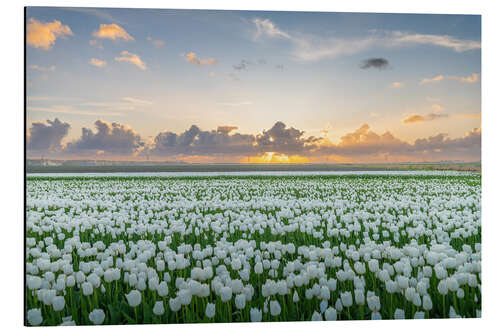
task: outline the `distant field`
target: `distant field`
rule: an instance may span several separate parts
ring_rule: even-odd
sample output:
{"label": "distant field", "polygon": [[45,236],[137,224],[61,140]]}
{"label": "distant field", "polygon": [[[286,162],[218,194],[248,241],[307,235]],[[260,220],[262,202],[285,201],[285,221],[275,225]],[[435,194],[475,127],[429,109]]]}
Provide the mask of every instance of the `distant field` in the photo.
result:
{"label": "distant field", "polygon": [[441,163],[431,164],[423,163],[421,164],[183,164],[161,165],[121,165],[99,166],[78,166],[74,165],[50,166],[27,166],[27,173],[96,173],[127,172],[228,172],[235,171],[239,172],[252,171],[374,171],[397,170],[449,170],[481,172],[481,163]]}

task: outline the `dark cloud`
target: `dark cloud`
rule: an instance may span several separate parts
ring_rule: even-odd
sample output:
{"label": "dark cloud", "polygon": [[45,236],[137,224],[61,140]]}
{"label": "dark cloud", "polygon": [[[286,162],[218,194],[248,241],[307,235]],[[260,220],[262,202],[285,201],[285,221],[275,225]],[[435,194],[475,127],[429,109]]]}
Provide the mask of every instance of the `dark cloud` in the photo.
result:
{"label": "dark cloud", "polygon": [[57,151],[62,148],[61,140],[68,134],[70,127],[69,123],[62,122],[57,118],[52,121],[47,119],[47,124],[40,122],[34,122],[28,132],[27,140],[26,144],[27,150],[34,150]]}
{"label": "dark cloud", "polygon": [[144,146],[140,136],[131,128],[125,125],[120,124],[116,122],[110,123],[100,120],[96,120],[95,125],[97,132],[95,132],[87,128],[82,128],[82,133],[81,137],[67,145],[65,149],[66,153],[83,153],[102,152],[112,154],[126,155],[136,153],[140,147]]}
{"label": "dark cloud", "polygon": [[437,156],[441,154],[458,158],[465,156],[473,155],[478,159],[480,159],[481,153],[481,129],[476,128],[471,131],[467,132],[464,137],[458,138],[450,138],[444,133],[439,134],[422,139],[417,139],[413,146],[416,152],[427,152],[428,154],[437,155]]}
{"label": "dark cloud", "polygon": [[332,154],[354,158],[361,158],[382,156],[403,157],[410,159],[429,159],[438,160],[453,159],[480,160],[481,154],[481,129],[475,129],[466,133],[464,137],[451,139],[445,134],[440,134],[426,138],[417,139],[413,144],[400,140],[388,131],[380,135],[370,130],[369,125],[364,124],[357,130],[342,137],[340,143],[336,145],[323,146],[315,152],[315,154],[322,155]]}
{"label": "dark cloud", "polygon": [[236,130],[239,128],[235,126],[218,126],[217,129],[217,133],[222,134],[226,134],[226,135],[230,133],[231,131]]}
{"label": "dark cloud", "polygon": [[291,153],[295,154],[302,153],[306,153],[315,148],[315,143],[322,139],[311,136],[307,138],[303,138],[304,132],[292,127],[286,129],[286,125],[283,122],[277,121],[271,129],[262,131],[264,132],[256,136],[257,149],[262,152],[276,152],[288,154]]}
{"label": "dark cloud", "polygon": [[173,133],[168,131],[160,133],[155,137],[152,145],[147,152],[156,155],[165,156],[180,155],[204,155],[208,154],[227,155],[244,155],[255,151],[253,145],[255,137],[251,135],[237,133],[230,135],[228,134],[237,127],[231,126],[219,126],[216,131],[203,131],[197,125],[192,125],[189,129],[180,134]]}
{"label": "dark cloud", "polygon": [[365,60],[361,63],[360,68],[363,69],[375,68],[381,70],[388,68],[389,64],[388,60],[384,58],[370,58]]}
{"label": "dark cloud", "polygon": [[30,129],[27,143],[28,151],[39,150],[51,151],[59,157],[67,154],[82,156],[105,154],[116,156],[130,156],[135,154],[139,156],[174,157],[181,160],[189,156],[232,159],[236,161],[243,157],[260,155],[266,152],[274,152],[278,154],[297,155],[320,159],[326,156],[337,156],[362,161],[381,161],[389,157],[396,160],[481,160],[481,129],[475,129],[458,138],[451,138],[443,133],[418,139],[413,143],[406,142],[396,137],[389,131],[380,134],[370,129],[369,125],[364,124],[354,131],[341,136],[339,143],[334,144],[327,139],[314,136],[305,137],[305,131],[292,127],[288,127],[281,121],[276,122],[273,126],[256,135],[239,133],[236,126],[219,126],[213,130],[203,130],[195,125],[180,133],[165,131],[158,134],[151,144],[145,145],[138,134],[132,128],[116,123],[109,123],[99,120],[95,122],[96,132],[83,127],[81,137],[62,148],[61,139],[68,134],[69,124],[56,120],[45,123],[34,123]]}
{"label": "dark cloud", "polygon": [[233,65],[233,68],[238,71],[244,70],[248,70],[248,66],[253,64],[253,62],[246,60],[241,60],[241,62],[239,64]]}
{"label": "dark cloud", "polygon": [[280,64],[276,64],[278,65],[275,65],[275,68],[279,70],[284,70],[284,65]]}

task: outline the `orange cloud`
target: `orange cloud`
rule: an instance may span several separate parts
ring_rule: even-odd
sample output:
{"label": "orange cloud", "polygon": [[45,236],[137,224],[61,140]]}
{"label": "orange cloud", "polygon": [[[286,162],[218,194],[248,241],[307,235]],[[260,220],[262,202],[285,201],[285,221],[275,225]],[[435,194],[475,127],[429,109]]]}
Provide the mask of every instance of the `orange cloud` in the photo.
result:
{"label": "orange cloud", "polygon": [[442,75],[438,75],[432,78],[425,78],[420,81],[420,84],[434,83],[437,82],[447,79],[456,80],[463,83],[474,83],[478,81],[479,79],[479,73],[474,73],[467,77],[461,77],[454,75],[445,75],[447,76]]}
{"label": "orange cloud", "polygon": [[479,75],[478,73],[473,73],[471,76],[467,77],[461,77],[455,78],[458,80],[465,83],[474,83],[478,81]]}
{"label": "orange cloud", "polygon": [[141,69],[146,71],[147,67],[146,66],[138,55],[131,53],[127,51],[122,51],[121,53],[121,57],[115,57],[115,60],[119,62],[128,62],[135,65]]}
{"label": "orange cloud", "polygon": [[431,121],[440,118],[445,118],[449,116],[445,114],[441,114],[432,113],[425,115],[421,115],[415,114],[408,117],[402,120],[403,123],[406,124],[422,122]]}
{"label": "orange cloud", "polygon": [[92,59],[88,62],[92,65],[97,67],[101,67],[99,68],[106,66],[106,61],[95,58],[90,58]]}
{"label": "orange cloud", "polygon": [[481,119],[481,113],[463,113],[465,114],[460,114],[460,117],[471,119]]}
{"label": "orange cloud", "polygon": [[130,35],[121,27],[116,24],[111,24],[107,25],[105,24],[101,24],[99,30],[94,31],[92,35],[97,38],[101,38],[103,39],[105,38],[115,40],[122,39],[126,41],[132,41],[135,39]]}
{"label": "orange cloud", "polygon": [[206,58],[202,59],[197,57],[195,53],[191,52],[187,54],[181,54],[181,58],[182,56],[185,60],[185,61],[189,62],[198,66],[209,65],[215,65],[219,62],[216,59],[212,58]]}
{"label": "orange cloud", "polygon": [[420,84],[424,84],[437,82],[442,81],[445,77],[442,75],[438,75],[432,78],[425,78],[420,81]]}
{"label": "orange cloud", "polygon": [[396,88],[398,88],[404,86],[404,83],[402,82],[393,82],[391,85],[391,87]]}
{"label": "orange cloud", "polygon": [[30,18],[27,25],[26,34],[26,43],[31,46],[35,48],[41,48],[45,50],[50,50],[53,45],[54,45],[57,38],[62,37],[73,34],[69,26],[63,24],[59,21],[55,20],[52,22],[42,22],[37,20],[33,18]]}
{"label": "orange cloud", "polygon": [[445,108],[439,104],[434,104],[431,106],[432,110],[437,112],[445,110]]}
{"label": "orange cloud", "polygon": [[403,123],[407,124],[409,123],[424,122],[425,120],[423,116],[419,115],[411,115],[403,120]]}

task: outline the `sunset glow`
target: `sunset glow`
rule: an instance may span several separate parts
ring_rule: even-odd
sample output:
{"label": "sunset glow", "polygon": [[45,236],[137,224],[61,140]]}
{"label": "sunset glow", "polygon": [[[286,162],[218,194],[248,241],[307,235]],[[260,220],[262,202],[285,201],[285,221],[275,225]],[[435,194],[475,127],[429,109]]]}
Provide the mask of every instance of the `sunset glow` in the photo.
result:
{"label": "sunset glow", "polygon": [[289,156],[284,154],[280,154],[275,152],[267,152],[262,155],[250,157],[241,161],[243,163],[274,163],[308,163],[310,162],[308,158],[303,156],[295,155]]}

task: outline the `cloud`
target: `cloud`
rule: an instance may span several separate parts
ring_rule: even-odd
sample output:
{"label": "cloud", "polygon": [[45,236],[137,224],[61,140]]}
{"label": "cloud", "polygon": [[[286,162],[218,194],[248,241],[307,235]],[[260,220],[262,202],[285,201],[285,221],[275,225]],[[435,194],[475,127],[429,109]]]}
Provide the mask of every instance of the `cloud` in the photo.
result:
{"label": "cloud", "polygon": [[206,58],[202,59],[197,57],[195,53],[191,52],[186,54],[181,54],[181,58],[182,56],[186,62],[189,62],[198,66],[209,65],[215,65],[219,62],[215,59],[213,58]]}
{"label": "cloud", "polygon": [[287,154],[290,153],[303,153],[313,148],[315,143],[322,139],[311,136],[307,138],[303,137],[305,131],[301,131],[292,127],[286,129],[286,125],[283,122],[277,121],[271,129],[263,131],[262,134],[257,135],[256,138],[257,146],[261,152],[278,152]]}
{"label": "cloud", "polygon": [[101,42],[97,40],[89,40],[89,44],[90,46],[94,46],[100,49],[103,49],[103,46]]}
{"label": "cloud", "polygon": [[284,65],[280,64],[276,65],[275,64],[275,68],[282,71],[284,70]]}
{"label": "cloud", "polygon": [[95,58],[91,58],[89,62],[92,65],[100,68],[106,66],[106,61]]}
{"label": "cloud", "polygon": [[438,75],[434,77],[430,78],[425,78],[421,79],[420,84],[424,84],[433,83],[439,82],[445,79],[457,80],[458,81],[464,83],[474,83],[478,81],[479,79],[479,73],[474,73],[467,77],[462,77],[454,75]]}
{"label": "cloud", "polygon": [[445,114],[441,114],[431,113],[429,114],[423,115],[419,115],[417,114],[411,115],[401,121],[405,124],[409,124],[414,123],[431,121],[442,118],[446,118],[449,116]]}
{"label": "cloud", "polygon": [[463,113],[458,115],[461,116],[459,117],[470,119],[481,119],[481,113]]}
{"label": "cloud", "polygon": [[31,65],[30,68],[31,69],[37,70],[43,72],[48,72],[46,71],[54,72],[56,68],[55,64],[49,67],[40,66],[36,65]]}
{"label": "cloud", "polygon": [[122,62],[122,61],[127,62],[133,64],[139,68],[146,71],[147,67],[146,66],[138,55],[131,53],[127,51],[122,51],[121,53],[121,57],[115,57],[115,61]]}
{"label": "cloud", "polygon": [[219,134],[223,134],[228,135],[231,131],[236,130],[239,128],[236,126],[218,126],[217,129],[217,133]]}
{"label": "cloud", "polygon": [[404,86],[404,84],[405,83],[396,81],[395,83],[394,81],[391,85],[392,88],[399,88]]}
{"label": "cloud", "polygon": [[408,44],[413,45],[417,44],[438,46],[453,49],[454,51],[459,53],[471,50],[480,49],[481,47],[481,43],[477,41],[467,40],[458,39],[451,36],[445,35],[421,34],[413,34],[405,32],[397,31],[392,32],[393,36],[393,43],[398,44]]}
{"label": "cloud", "polygon": [[219,126],[217,130],[205,131],[201,130],[198,126],[192,125],[189,129],[180,134],[167,131],[159,133],[154,139],[154,143],[147,152],[153,155],[166,156],[185,155],[183,156],[200,155],[245,155],[254,151],[253,143],[255,142],[255,135],[241,134],[237,133],[230,135],[229,134],[234,128],[226,126]]}
{"label": "cloud", "polygon": [[321,146],[314,154],[333,154],[339,156],[354,158],[358,160],[381,161],[389,159],[402,161],[419,160],[439,161],[446,160],[480,160],[481,154],[481,130],[476,128],[459,138],[450,138],[445,134],[441,133],[436,135],[418,139],[413,144],[400,140],[388,131],[382,134],[378,134],[370,130],[369,125],[364,124],[357,130],[341,137],[341,141],[338,145]]}
{"label": "cloud", "polygon": [[446,134],[442,133],[422,139],[416,139],[412,149],[416,152],[422,152],[437,155],[441,154],[455,157],[464,156],[474,156],[478,159],[480,159],[481,153],[481,128],[473,128],[475,129],[465,133],[464,137],[452,139]]}
{"label": "cloud", "polygon": [[[62,147],[61,141],[70,125],[56,120],[47,125],[34,123],[28,134],[27,141],[32,149],[56,152],[60,156],[66,155],[79,156],[97,156],[104,153],[113,156],[172,158],[183,161],[245,161],[267,159],[275,155],[281,157],[275,161],[296,161],[319,160],[332,157],[345,161],[422,161],[463,160],[476,161],[481,159],[481,129],[476,128],[457,138],[451,138],[444,133],[416,139],[413,143],[401,140],[388,131],[380,134],[370,129],[369,124],[363,124],[359,128],[340,137],[339,143],[335,144],[324,137],[306,136],[304,131],[293,127],[288,127],[282,122],[278,121],[270,128],[256,135],[239,133],[236,126],[219,126],[214,130],[203,130],[194,125],[179,134],[167,130],[159,133],[150,144],[145,144],[140,135],[128,126],[117,123],[109,123],[101,120],[95,121],[96,131],[84,127],[80,137]],[[423,120],[435,117],[431,115],[425,115]]]}
{"label": "cloud", "polygon": [[399,31],[386,31],[372,30],[368,35],[348,39],[344,38],[330,37],[325,37],[317,35],[309,35],[301,33],[290,33],[282,30],[274,23],[268,19],[255,18],[253,21],[255,28],[254,40],[258,40],[262,38],[276,38],[290,41],[292,45],[292,55],[295,59],[303,61],[316,61],[329,58],[329,60],[343,55],[350,55],[364,51],[371,48],[381,48],[392,49],[398,47],[408,47],[422,45],[428,45],[447,48],[459,53],[482,48],[480,42],[471,40],[465,40],[446,35],[418,34]]}
{"label": "cloud", "polygon": [[[97,116],[121,116],[121,113],[113,112],[106,112],[99,110],[100,111],[85,110],[74,107],[70,105],[54,105],[49,107],[44,107],[28,106],[26,110],[31,111],[48,112],[53,113],[70,114],[74,115]],[[84,103],[83,106],[92,106]]]}
{"label": "cloud", "polygon": [[47,124],[40,122],[33,122],[27,134],[26,146],[27,150],[46,151],[48,152],[61,150],[62,146],[61,141],[68,133],[70,126],[68,123],[62,122],[57,118],[52,121],[47,119]]}
{"label": "cloud", "polygon": [[238,128],[235,126],[218,126],[217,130],[205,131],[201,130],[198,126],[193,125],[187,130],[180,134],[167,131],[161,133],[156,136],[151,147],[143,152],[144,153],[160,156],[169,156],[180,155],[184,156],[214,155],[246,156],[265,153],[266,152],[277,152],[281,154],[286,154],[291,153],[295,154],[308,152],[315,147],[315,143],[320,141],[320,138],[308,137],[303,136],[304,132],[292,127],[288,128],[283,122],[277,122],[269,130],[265,130],[260,134],[256,135],[250,134],[230,133]]}
{"label": "cloud", "polygon": [[380,70],[387,69],[389,65],[389,63],[387,59],[383,58],[370,58],[365,60],[360,64],[360,68],[363,69],[375,68]]}
{"label": "cloud", "polygon": [[52,22],[42,22],[37,20],[33,18],[29,18],[26,30],[26,44],[35,48],[40,48],[46,50],[50,50],[55,44],[56,39],[60,37],[62,38],[73,34],[69,26],[63,24],[59,21],[55,20]]}
{"label": "cloud", "polygon": [[256,27],[255,39],[256,39],[262,36],[268,36],[266,37],[276,38],[291,39],[290,35],[282,31],[272,22],[268,19],[264,19],[256,18],[253,21]]}
{"label": "cloud", "polygon": [[254,64],[250,61],[246,60],[241,60],[239,64],[233,65],[233,69],[240,71],[243,70],[247,70],[249,65],[250,65]]}
{"label": "cloud", "polygon": [[478,73],[474,73],[467,77],[454,77],[450,76],[450,78],[452,78],[461,81],[459,82],[468,83],[473,83],[477,82],[479,78],[479,74]]}
{"label": "cloud", "polygon": [[420,84],[424,84],[437,82],[441,81],[446,77],[442,75],[437,75],[437,76],[430,78],[425,78],[420,81]]}
{"label": "cloud", "polygon": [[152,38],[148,36],[146,39],[151,42],[154,46],[158,48],[161,47],[162,47],[166,45],[165,41],[161,40],[157,40],[153,39]]}
{"label": "cloud", "polygon": [[122,39],[126,41],[134,41],[134,38],[129,34],[120,26],[114,23],[110,24],[100,24],[99,29],[94,31],[92,35],[97,38],[106,39],[117,40]]}
{"label": "cloud", "polygon": [[431,107],[433,111],[437,112],[445,110],[445,108],[439,104],[433,104]]}
{"label": "cloud", "polygon": [[151,101],[143,100],[135,98],[129,97],[123,97],[122,100],[129,103],[138,104],[145,104],[149,105],[154,104]]}
{"label": "cloud", "polygon": [[110,154],[127,155],[136,153],[144,144],[140,136],[130,127],[116,122],[110,123],[102,120],[98,120],[94,123],[97,131],[95,132],[87,128],[82,128],[82,133],[79,138],[67,144],[65,148],[65,152],[71,154],[94,154],[98,152],[102,152]]}

